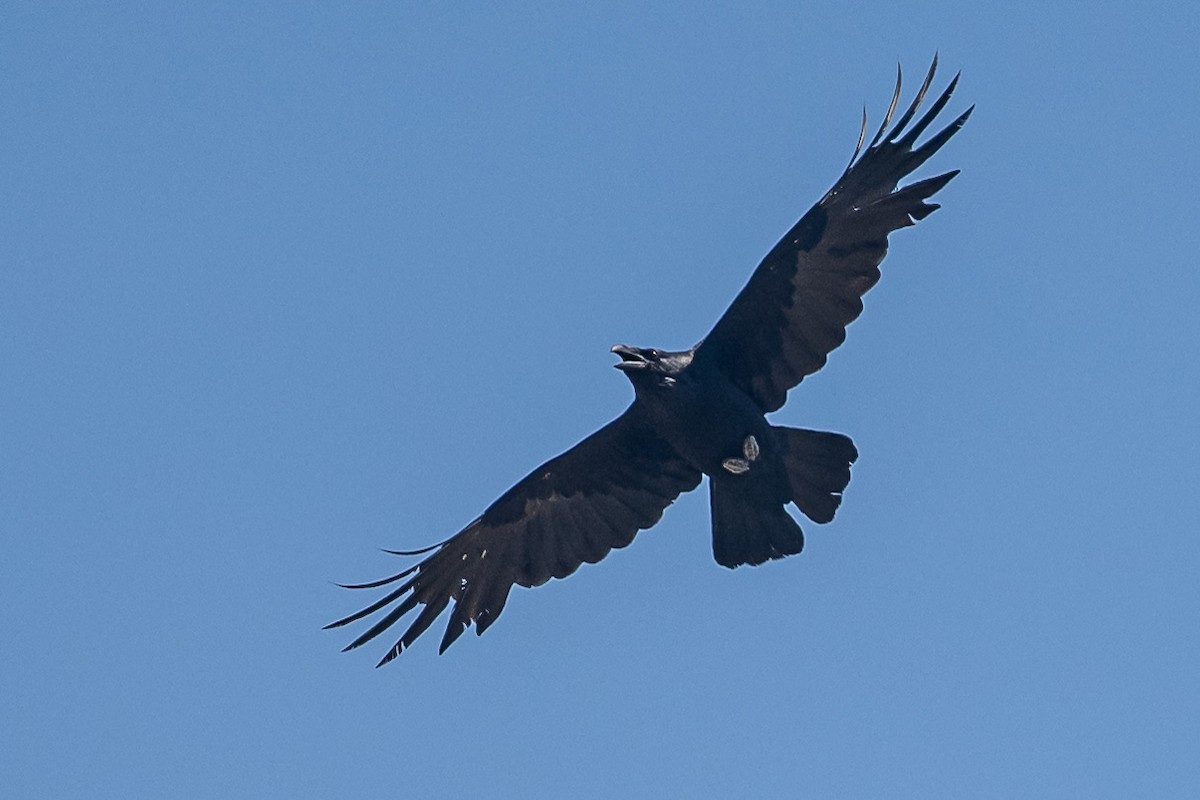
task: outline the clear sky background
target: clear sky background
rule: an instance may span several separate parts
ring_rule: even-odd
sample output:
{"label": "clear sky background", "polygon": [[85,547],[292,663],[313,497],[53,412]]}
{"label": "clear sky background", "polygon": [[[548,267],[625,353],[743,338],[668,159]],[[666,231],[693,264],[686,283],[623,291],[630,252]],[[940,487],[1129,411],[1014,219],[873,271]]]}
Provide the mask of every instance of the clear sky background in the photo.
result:
{"label": "clear sky background", "polygon": [[[0,565],[0,795],[7,798],[594,797],[1186,798],[1200,796],[1200,332],[1199,12],[1194,4],[751,3],[722,9],[683,4],[10,3],[0,12]],[[384,576],[402,563],[376,548],[424,546],[459,529],[523,474],[621,412],[632,392],[607,349],[615,342],[685,348],[704,335],[772,244],[827,188],[851,156],[863,103],[880,119],[900,60],[913,90],[934,52],[964,77],[945,119],[977,102],[973,119],[921,174],[961,167],[932,218],[894,236],[883,279],[825,370],[802,385],[775,422],[849,432],[862,453],[837,520],[811,525],[802,556],[729,572],[711,561],[706,493],[687,495],[628,549],[537,590],[515,590],[498,625],[436,656],[441,625],[389,668],[373,669],[387,642],[339,655],[352,633],[319,629],[371,598],[331,584]]]}

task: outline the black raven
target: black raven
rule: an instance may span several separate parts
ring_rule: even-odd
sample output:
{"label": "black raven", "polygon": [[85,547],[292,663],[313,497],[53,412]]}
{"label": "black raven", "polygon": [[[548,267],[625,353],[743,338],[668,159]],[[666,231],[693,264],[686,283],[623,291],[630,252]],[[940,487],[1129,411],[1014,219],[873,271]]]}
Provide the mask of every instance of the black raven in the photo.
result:
{"label": "black raven", "polygon": [[571,574],[583,563],[599,562],[612,549],[629,545],[638,531],[653,526],[678,495],[696,488],[704,474],[709,477],[713,555],[721,566],[755,565],[802,551],[802,529],[784,507],[791,501],[814,523],[832,520],[858,454],[850,438],[840,434],[773,426],[763,416],[783,406],[787,391],[824,366],[828,354],[845,340],[845,327],[862,313],[862,296],[878,281],[889,234],[929,215],[940,206],[926,201],[958,174],[955,170],[898,188],[899,182],[925,162],[965,124],[973,107],[918,147],[915,142],[948,103],[958,79],[957,74],[925,114],[912,122],[934,78],[937,56],[909,109],[889,129],[901,92],[900,74],[883,124],[864,150],[866,114],[851,162],[832,188],[775,245],[707,337],[690,350],[673,352],[618,344],[611,349],[635,390],[635,399],[622,415],[561,455],[534,469],[455,536],[420,551],[389,551],[406,556],[430,555],[397,575],[347,588],[375,588],[401,583],[368,607],[325,627],[339,627],[395,605],[344,649],[352,649],[372,640],[419,606],[424,606],[378,665],[399,656],[454,601],[440,649],[442,653],[473,622],[479,635],[497,620],[514,583],[530,588]]}

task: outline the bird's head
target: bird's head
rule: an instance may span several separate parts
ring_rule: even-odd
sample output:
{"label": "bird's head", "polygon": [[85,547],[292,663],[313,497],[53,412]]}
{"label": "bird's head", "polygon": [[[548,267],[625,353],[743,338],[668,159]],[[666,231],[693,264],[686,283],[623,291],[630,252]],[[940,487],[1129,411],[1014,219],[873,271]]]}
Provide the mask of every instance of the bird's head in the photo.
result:
{"label": "bird's head", "polygon": [[674,386],[679,375],[691,362],[693,351],[668,352],[653,348],[638,348],[622,344],[612,346],[611,351],[619,356],[621,361],[613,366],[624,372],[637,390],[644,387],[669,388]]}

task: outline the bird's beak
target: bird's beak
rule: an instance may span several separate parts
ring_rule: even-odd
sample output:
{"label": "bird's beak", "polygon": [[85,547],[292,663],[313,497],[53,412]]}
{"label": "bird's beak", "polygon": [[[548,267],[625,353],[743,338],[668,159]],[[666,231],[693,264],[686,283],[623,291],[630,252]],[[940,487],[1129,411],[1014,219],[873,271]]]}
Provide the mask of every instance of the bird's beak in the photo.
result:
{"label": "bird's beak", "polygon": [[638,349],[624,344],[618,344],[611,347],[611,352],[620,356],[621,361],[613,366],[616,368],[625,371],[634,371],[647,368],[649,365],[646,359]]}

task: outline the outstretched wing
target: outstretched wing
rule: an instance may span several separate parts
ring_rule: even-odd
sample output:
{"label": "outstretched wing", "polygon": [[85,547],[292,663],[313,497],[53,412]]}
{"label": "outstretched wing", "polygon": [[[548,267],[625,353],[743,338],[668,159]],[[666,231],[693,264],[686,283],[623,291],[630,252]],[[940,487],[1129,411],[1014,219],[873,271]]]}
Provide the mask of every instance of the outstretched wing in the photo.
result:
{"label": "outstretched wing", "polygon": [[405,581],[379,601],[325,628],[342,626],[397,604],[345,649],[350,650],[372,640],[420,605],[424,607],[378,665],[391,661],[423,633],[453,600],[449,622],[440,647],[442,653],[473,621],[480,635],[499,617],[513,584],[531,587],[572,574],[582,563],[597,563],[612,549],[629,545],[638,531],[653,526],[678,495],[697,487],[702,474],[685,463],[647,424],[638,406],[632,404],[625,413],[563,454],[537,468],[498,499],[481,516],[452,538],[425,550],[399,555],[415,555],[434,550],[426,559],[395,576],[348,588],[374,588]]}
{"label": "outstretched wing", "polygon": [[864,152],[862,148],[866,127],[865,111],[858,145],[847,169],[828,193],[810,209],[769,253],[696,352],[695,363],[717,367],[754,398],[765,413],[782,407],[788,390],[824,365],[828,354],[845,340],[845,327],[862,313],[862,296],[880,279],[879,265],[887,252],[887,236],[893,231],[913,224],[940,207],[926,201],[959,173],[953,171],[896,189],[899,183],[941,148],[967,121],[973,106],[918,148],[913,145],[947,103],[958,81],[957,75],[928,111],[908,129],[930,86],[937,66],[936,56],[913,103],[892,128],[888,129],[900,95],[900,76],[886,117]]}

